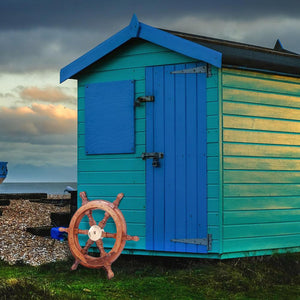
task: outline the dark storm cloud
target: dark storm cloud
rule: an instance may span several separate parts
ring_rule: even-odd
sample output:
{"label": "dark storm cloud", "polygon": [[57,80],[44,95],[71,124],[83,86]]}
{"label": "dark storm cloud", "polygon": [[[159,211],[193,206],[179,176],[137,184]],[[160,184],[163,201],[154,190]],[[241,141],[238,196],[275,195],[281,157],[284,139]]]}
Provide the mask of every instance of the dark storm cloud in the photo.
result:
{"label": "dark storm cloud", "polygon": [[263,17],[278,16],[300,17],[300,4],[299,0],[285,1],[263,0],[254,0],[250,1],[232,0],[198,1],[200,0],[172,1],[168,1],[154,0],[150,1],[130,0],[91,0],[87,1],[79,0],[53,0],[49,1],[33,0],[7,0],[0,3],[0,11],[2,12],[0,20],[0,28],[5,29],[27,29],[39,27],[52,27],[68,29],[81,28],[100,29],[117,28],[125,25],[132,14],[135,13],[143,20],[149,18],[156,19],[169,16],[177,17],[181,15],[191,15],[200,17],[210,15],[213,17],[221,16],[228,19],[234,18],[243,20]]}
{"label": "dark storm cloud", "polygon": [[66,64],[70,62],[71,59],[75,59],[78,55],[95,46],[105,37],[98,32],[93,32],[91,33],[80,30],[77,31],[73,30],[68,31],[64,30],[40,28],[24,30],[8,30],[0,32],[0,44],[1,50],[0,61],[1,71],[14,72],[22,72],[36,70],[51,69],[56,71]]}
{"label": "dark storm cloud", "polygon": [[[272,47],[277,38],[282,36],[284,44],[292,51],[300,52],[298,28],[298,26],[290,27],[279,35],[278,28],[278,19],[286,18],[296,20],[300,18],[300,1],[275,1],[271,0],[231,1],[218,0],[214,1],[189,0],[183,1],[173,0],[162,1],[154,0],[150,1],[130,0],[87,0],[53,0],[49,1],[33,0],[7,0],[0,2],[0,11],[2,12],[0,20],[0,45],[1,49],[0,62],[1,72],[25,72],[44,69],[57,71],[100,43],[127,25],[133,13],[136,13],[140,21],[153,26],[188,32]],[[275,19],[273,31],[269,31],[267,36],[264,31],[265,23],[273,24]],[[240,32],[248,32],[244,36],[232,34],[234,30]],[[236,22],[235,29],[227,25],[232,22]],[[256,22],[261,25],[255,27]]]}

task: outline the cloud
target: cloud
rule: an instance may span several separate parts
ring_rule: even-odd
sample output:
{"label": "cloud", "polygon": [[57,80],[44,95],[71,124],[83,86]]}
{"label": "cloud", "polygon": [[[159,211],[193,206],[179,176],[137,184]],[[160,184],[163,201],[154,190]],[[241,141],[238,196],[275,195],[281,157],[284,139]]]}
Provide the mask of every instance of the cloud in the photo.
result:
{"label": "cloud", "polygon": [[[59,82],[59,71],[62,68],[115,33],[123,28],[121,26],[113,30],[110,27],[107,32],[102,28],[97,27],[96,29],[92,30],[77,29],[73,28],[67,29],[45,28],[38,27],[26,30],[22,29],[10,30],[0,30],[0,44],[1,50],[0,61],[1,73],[7,72],[12,73],[26,73],[34,71],[47,71],[56,72],[57,76],[57,82]],[[123,27],[127,25],[126,23]]]}
{"label": "cloud", "polygon": [[45,145],[33,144],[18,142],[19,143],[9,142],[5,141],[5,142],[0,141],[0,152],[1,160],[10,162],[12,164],[24,163],[36,166],[41,166],[46,164],[50,165],[71,166],[76,163],[76,146],[74,145],[75,139],[72,144],[64,145]]}
{"label": "cloud", "polygon": [[[199,33],[209,36],[230,37],[237,41],[251,31],[254,43],[259,44],[263,39],[254,38],[257,35],[265,35],[265,28],[274,25],[273,30],[274,36],[281,32],[282,36],[293,46],[294,50],[300,49],[299,35],[297,31],[300,17],[300,1],[288,1],[285,6],[279,1],[264,0],[243,1],[225,0],[209,1],[190,0],[184,1],[162,1],[154,0],[149,2],[133,0],[124,1],[118,0],[106,1],[90,0],[87,6],[82,0],[46,1],[40,2],[31,0],[0,1],[0,11],[5,12],[0,19],[0,44],[1,48],[0,65],[1,72],[26,72],[34,70],[54,70],[58,73],[60,69],[117,32],[127,26],[133,13],[136,13],[141,21],[153,26],[193,33]],[[289,33],[291,29],[293,36]],[[287,23],[292,20],[291,24]]]}
{"label": "cloud", "polygon": [[69,95],[64,92],[61,87],[48,87],[44,88],[34,87],[23,87],[25,88],[21,88],[20,95],[21,98],[30,101],[38,101],[54,103],[60,102],[70,102],[74,104],[77,98],[73,95]]}
{"label": "cloud", "polygon": [[277,39],[279,38],[285,48],[300,54],[300,37],[298,32],[300,27],[300,18],[274,17],[267,17],[256,19],[239,21],[235,19],[228,20],[226,19],[212,19],[208,16],[200,18],[192,15],[182,16],[182,17],[173,19],[167,18],[161,21],[160,27],[170,29],[177,31],[186,32],[206,36],[246,43],[271,48],[273,48]]}
{"label": "cloud", "polygon": [[0,98],[6,99],[11,98],[13,98],[15,95],[12,93],[0,93]]}
{"label": "cloud", "polygon": [[9,1],[0,1],[0,10],[2,14],[0,20],[0,78],[1,82],[0,99],[0,158],[19,164],[25,161],[30,165],[25,169],[29,172],[32,165],[41,170],[41,166],[64,164],[71,166],[76,160],[76,114],[75,110],[76,84],[75,80],[69,80],[57,88],[59,81],[59,70],[125,27],[130,21],[132,14],[136,13],[140,21],[155,27],[192,33],[269,47],[273,47],[278,37],[286,49],[300,53],[300,0],[285,1],[284,6],[281,1],[267,0],[242,1],[238,0],[220,0],[210,1],[188,0],[184,1],[174,0],[161,1],[119,0],[104,1],[94,0],[85,1],[79,0],[53,0],[49,1],[23,0],[11,0]]}
{"label": "cloud", "polygon": [[46,102],[54,104],[60,103],[72,108],[76,108],[77,102],[76,100],[77,90],[76,80],[68,80],[62,84],[58,85],[59,79],[59,74],[58,70],[54,71],[43,71],[39,71],[22,73],[21,72],[15,73],[0,73],[0,80],[1,84],[0,93],[0,106],[23,106],[33,102],[44,103]]}
{"label": "cloud", "polygon": [[208,15],[214,19],[224,18],[231,19],[248,20],[273,16],[287,16],[296,18],[300,16],[300,4],[298,0],[294,0],[286,1],[283,6],[282,1],[264,0],[241,1],[239,0],[220,0],[210,1],[188,0],[184,1],[178,0],[167,1],[155,0],[150,1],[130,0],[112,0],[108,1],[90,0],[87,3],[81,0],[53,0],[49,1],[23,0],[0,1],[0,11],[4,12],[1,17],[0,22],[0,28],[7,29],[31,29],[37,27],[66,29],[70,30],[73,28],[78,29],[99,30],[106,31],[111,27],[114,29],[128,24],[128,20],[134,12],[143,20],[155,16],[156,20],[162,19],[171,16],[175,18],[184,15],[191,15],[199,17],[204,17]]}
{"label": "cloud", "polygon": [[101,40],[102,34],[94,31],[90,33],[82,30],[61,30],[49,28],[42,28],[39,27],[26,30],[21,29],[15,30],[0,30],[0,39],[1,53],[0,60],[1,72],[30,72],[34,70],[45,70],[45,69],[57,72],[58,76],[60,69],[79,56],[85,51],[97,45]]}
{"label": "cloud", "polygon": [[74,144],[74,140],[76,129],[76,111],[72,109],[65,107],[62,105],[56,105],[50,104],[50,105],[34,103],[30,106],[26,106],[13,108],[3,107],[0,108],[0,141],[23,142],[34,144],[70,144]]}
{"label": "cloud", "polygon": [[76,139],[76,111],[65,107],[62,105],[50,105],[33,103],[31,106],[27,106],[11,108],[5,107],[0,107],[0,156],[2,160],[9,162],[9,181],[41,181],[46,180],[53,181],[76,180],[76,156],[77,152]]}
{"label": "cloud", "polygon": [[[25,161],[16,164],[12,161],[9,161],[8,168],[8,175],[5,182],[49,182],[77,182],[77,177],[76,164],[68,166],[64,165],[53,164],[35,165],[30,164]],[[59,192],[63,195],[64,188]],[[75,188],[77,186],[71,185]]]}

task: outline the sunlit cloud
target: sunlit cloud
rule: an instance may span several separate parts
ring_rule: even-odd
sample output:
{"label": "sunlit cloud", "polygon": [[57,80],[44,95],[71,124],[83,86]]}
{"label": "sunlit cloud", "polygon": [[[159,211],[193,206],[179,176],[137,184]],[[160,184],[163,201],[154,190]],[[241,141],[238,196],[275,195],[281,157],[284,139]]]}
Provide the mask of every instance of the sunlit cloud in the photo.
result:
{"label": "sunlit cloud", "polygon": [[0,107],[0,141],[4,141],[25,142],[35,144],[57,144],[61,143],[63,144],[68,143],[72,140],[74,145],[74,137],[76,130],[76,111],[72,109],[62,106],[64,105],[42,104],[34,103],[30,106],[18,107],[13,108],[5,107]]}
{"label": "sunlit cloud", "polygon": [[53,118],[67,119],[76,120],[76,111],[73,109],[68,108],[60,104],[58,105],[51,105],[53,104],[47,105],[43,104],[33,103],[31,107],[31,109],[34,113],[39,115],[42,116],[47,116]]}
{"label": "sunlit cloud", "polygon": [[75,103],[76,99],[76,97],[75,96],[66,94],[60,87],[48,87],[42,88],[31,86],[33,87],[25,87],[21,89],[20,93],[20,97],[23,99],[30,101],[39,101],[44,102],[55,103],[70,102]]}
{"label": "sunlit cloud", "polygon": [[0,73],[0,106],[10,107],[23,106],[29,105],[33,102],[38,103],[61,104],[75,109],[77,104],[76,97],[77,94],[76,89],[76,80],[69,80],[59,86],[59,71],[53,72],[45,71],[41,72],[35,71],[37,72],[17,73]]}

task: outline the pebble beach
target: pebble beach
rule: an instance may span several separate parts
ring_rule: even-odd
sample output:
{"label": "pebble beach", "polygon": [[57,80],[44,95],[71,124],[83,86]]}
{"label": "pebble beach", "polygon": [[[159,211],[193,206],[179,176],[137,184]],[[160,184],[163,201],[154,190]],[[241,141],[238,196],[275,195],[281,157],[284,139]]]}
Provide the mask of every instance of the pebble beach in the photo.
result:
{"label": "pebble beach", "polygon": [[[53,212],[66,212],[70,210],[70,205],[68,205],[61,207],[50,204],[30,202],[29,200],[19,199],[17,200],[10,200],[10,205],[6,206],[0,206],[2,212],[2,216],[0,216],[0,259],[10,264],[22,263],[37,266],[42,264],[64,260],[67,260],[71,255],[67,241],[62,242],[53,239],[49,237],[45,237],[34,235],[25,230],[29,227],[51,226],[50,214]],[[47,195],[51,198],[59,198],[68,197],[68,195]]]}

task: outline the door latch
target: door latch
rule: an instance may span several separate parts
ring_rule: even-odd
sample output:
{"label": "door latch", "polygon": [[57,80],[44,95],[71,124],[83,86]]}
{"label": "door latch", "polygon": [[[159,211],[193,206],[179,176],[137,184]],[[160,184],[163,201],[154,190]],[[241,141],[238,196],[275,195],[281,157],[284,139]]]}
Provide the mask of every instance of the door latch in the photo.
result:
{"label": "door latch", "polygon": [[142,153],[142,159],[145,160],[151,158],[153,159],[152,166],[155,167],[160,167],[159,159],[163,158],[164,156],[164,154],[160,152],[151,152],[147,153]]}
{"label": "door latch", "polygon": [[154,102],[154,96],[140,96],[142,97],[138,97],[135,101],[135,106],[139,106],[142,104],[140,103],[149,102]]}

